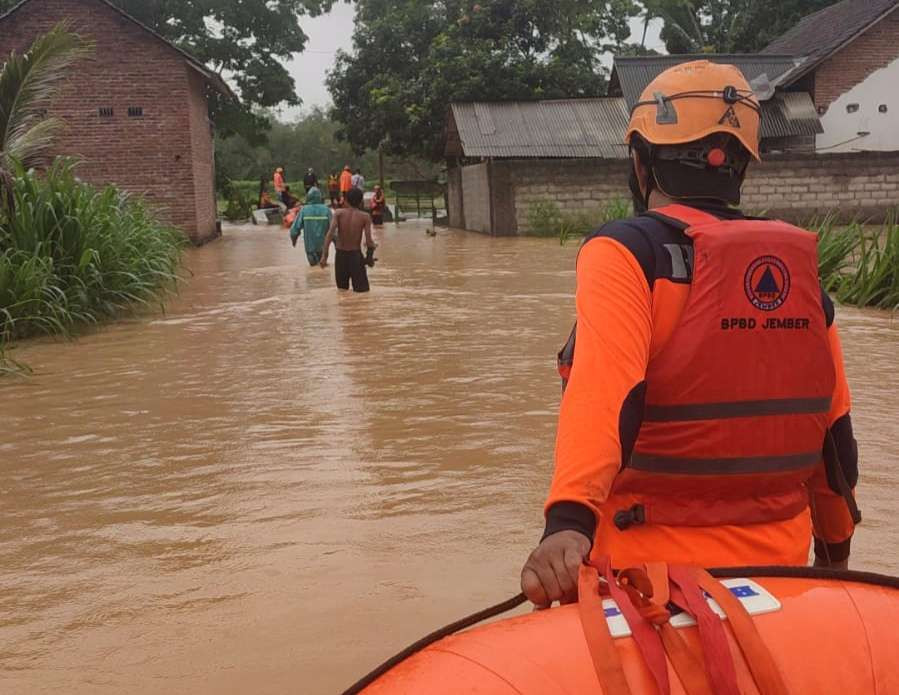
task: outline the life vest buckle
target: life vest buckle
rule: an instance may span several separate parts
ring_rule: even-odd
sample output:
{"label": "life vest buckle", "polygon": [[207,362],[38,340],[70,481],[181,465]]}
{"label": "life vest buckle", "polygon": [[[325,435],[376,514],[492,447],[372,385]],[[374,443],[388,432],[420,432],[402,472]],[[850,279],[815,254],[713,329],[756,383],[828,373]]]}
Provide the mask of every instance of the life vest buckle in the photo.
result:
{"label": "life vest buckle", "polygon": [[635,525],[641,525],[646,523],[645,506],[640,504],[634,504],[631,508],[619,510],[614,516],[614,523],[617,528],[622,531],[626,530]]}

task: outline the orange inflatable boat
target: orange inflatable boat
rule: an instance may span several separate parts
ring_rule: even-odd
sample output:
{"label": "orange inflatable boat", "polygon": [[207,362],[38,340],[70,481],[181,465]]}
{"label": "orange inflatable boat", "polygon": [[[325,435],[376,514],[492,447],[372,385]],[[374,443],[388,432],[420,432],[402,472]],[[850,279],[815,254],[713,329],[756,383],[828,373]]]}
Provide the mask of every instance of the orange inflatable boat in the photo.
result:
{"label": "orange inflatable boat", "polygon": [[[804,568],[745,568],[714,571],[715,580],[702,570],[679,568],[677,572],[649,565],[618,574],[610,588],[608,568],[582,568],[578,603],[497,622],[441,638],[441,634],[468,625],[484,617],[490,609],[422,640],[346,691],[345,695],[436,695],[456,693],[487,695],[572,695],[585,693],[701,695],[780,694],[899,695],[899,579],[864,573]],[[524,602],[521,596],[500,605],[493,613]]]}

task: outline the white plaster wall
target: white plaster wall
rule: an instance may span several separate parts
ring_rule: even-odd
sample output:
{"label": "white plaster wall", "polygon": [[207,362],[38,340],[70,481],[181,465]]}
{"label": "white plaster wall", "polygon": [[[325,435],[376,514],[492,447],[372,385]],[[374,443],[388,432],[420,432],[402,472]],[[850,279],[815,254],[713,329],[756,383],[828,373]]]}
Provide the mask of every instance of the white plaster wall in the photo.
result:
{"label": "white plaster wall", "polygon": [[[827,112],[821,119],[825,132],[817,137],[816,148],[828,153],[847,152],[862,150],[873,151],[899,151],[899,58],[887,66],[876,71],[831,104]],[[853,113],[847,113],[847,106],[851,104],[859,104],[859,109]],[[879,113],[880,105],[886,105],[887,113]],[[867,136],[859,137],[860,132],[869,132]]]}

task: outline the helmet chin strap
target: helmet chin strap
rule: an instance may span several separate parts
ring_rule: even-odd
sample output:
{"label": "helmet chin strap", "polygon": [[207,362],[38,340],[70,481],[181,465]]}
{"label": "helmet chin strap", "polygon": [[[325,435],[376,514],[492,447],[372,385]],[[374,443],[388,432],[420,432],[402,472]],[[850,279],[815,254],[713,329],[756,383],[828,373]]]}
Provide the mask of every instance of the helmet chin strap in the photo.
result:
{"label": "helmet chin strap", "polygon": [[649,201],[655,181],[655,177],[652,171],[652,162],[654,158],[654,152],[650,144],[647,157],[649,161],[645,162],[641,160],[641,164],[646,167],[649,174],[646,180],[646,188],[645,193],[641,188],[639,178],[637,174],[637,166],[633,155],[635,150],[633,146],[629,146],[629,156],[631,165],[628,183],[632,198],[635,214],[642,214],[650,209]]}
{"label": "helmet chin strap", "polygon": [[638,177],[636,171],[636,165],[632,163],[629,179],[629,187],[632,197],[635,214],[639,215],[645,212],[649,209],[649,205],[648,201],[650,193],[649,187],[647,185],[647,192],[644,194],[640,187]]}

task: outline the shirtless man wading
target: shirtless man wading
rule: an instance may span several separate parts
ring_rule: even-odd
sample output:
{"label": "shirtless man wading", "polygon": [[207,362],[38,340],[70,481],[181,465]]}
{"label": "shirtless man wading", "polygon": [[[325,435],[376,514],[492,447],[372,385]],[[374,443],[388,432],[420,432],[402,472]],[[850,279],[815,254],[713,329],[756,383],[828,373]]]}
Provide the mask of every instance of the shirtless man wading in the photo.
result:
{"label": "shirtless man wading", "polygon": [[338,289],[349,290],[351,279],[354,292],[368,292],[370,288],[366,268],[366,258],[360,249],[364,232],[366,248],[371,252],[377,247],[372,238],[372,222],[370,216],[360,209],[363,199],[363,192],[359,189],[351,189],[346,195],[347,207],[336,210],[324,243],[324,249],[320,264],[323,268],[327,266],[330,245],[337,232],[335,270],[336,282]]}

